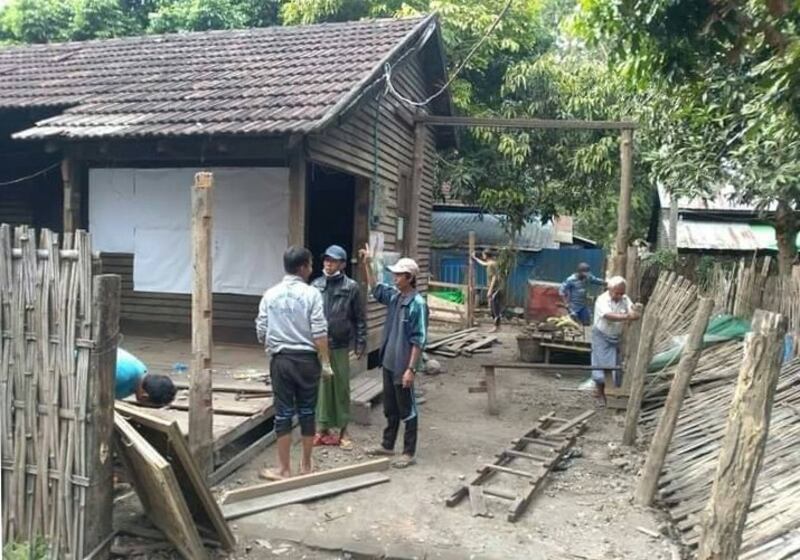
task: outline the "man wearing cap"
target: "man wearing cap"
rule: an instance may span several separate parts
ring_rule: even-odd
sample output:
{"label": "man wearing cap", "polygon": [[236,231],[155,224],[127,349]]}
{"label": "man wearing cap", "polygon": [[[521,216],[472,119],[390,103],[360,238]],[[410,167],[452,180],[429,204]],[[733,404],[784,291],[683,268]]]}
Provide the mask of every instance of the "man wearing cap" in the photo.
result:
{"label": "man wearing cap", "polygon": [[368,244],[360,253],[368,283],[376,300],[388,308],[380,353],[383,370],[384,401],[384,411],[387,421],[381,445],[367,451],[371,455],[393,456],[401,419],[405,426],[402,456],[392,464],[397,468],[404,468],[415,463],[418,425],[418,415],[413,384],[420,364],[427,334],[426,307],[424,299],[416,290],[416,280],[419,270],[415,261],[409,258],[400,258],[395,265],[387,267],[393,274],[394,286],[375,282],[371,264],[372,257]]}
{"label": "man wearing cap", "polygon": [[[349,350],[354,341],[355,355],[360,359],[366,350],[367,332],[364,308],[358,283],[346,276],[344,270],[347,263],[347,252],[339,245],[331,245],[325,252],[323,258],[323,275],[313,281],[312,285],[322,293],[325,313],[328,324],[328,336],[331,364],[334,374],[332,378],[321,380],[316,414],[318,430],[314,441],[315,445],[336,445],[347,450],[352,449],[352,442],[348,436],[346,429],[349,420],[350,402],[350,369]],[[331,429],[339,429],[338,436],[331,433]]]}
{"label": "man wearing cap", "polygon": [[586,263],[580,263],[577,268],[576,272],[568,277],[560,286],[559,292],[571,318],[582,325],[587,325],[591,324],[591,313],[588,303],[587,293],[590,285],[605,286],[605,281],[595,276],[591,273],[590,266]]}

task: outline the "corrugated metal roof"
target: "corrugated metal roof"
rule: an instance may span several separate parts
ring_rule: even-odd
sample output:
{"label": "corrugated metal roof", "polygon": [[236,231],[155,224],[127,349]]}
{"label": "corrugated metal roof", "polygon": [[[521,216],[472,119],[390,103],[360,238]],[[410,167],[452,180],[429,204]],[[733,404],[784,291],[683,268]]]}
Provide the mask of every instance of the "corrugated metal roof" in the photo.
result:
{"label": "corrugated metal roof", "polygon": [[[495,247],[507,246],[508,241],[499,216],[474,212],[464,212],[435,210],[432,214],[432,242],[435,247],[460,247],[468,245],[468,236],[470,231],[474,231],[476,235],[476,244],[480,247],[490,246]],[[516,248],[529,251],[539,251],[545,248],[559,248],[555,238],[555,229],[553,223],[542,224],[535,220],[527,223],[516,239]]]}
{"label": "corrugated metal roof", "polygon": [[391,55],[418,38],[435,20],[430,16],[297,26],[175,34],[0,48],[0,108],[69,107],[64,113],[42,121],[34,127],[17,134],[15,138],[83,138],[228,134],[276,134],[314,131],[349,104]]}
{"label": "corrugated metal roof", "polygon": [[[687,250],[751,251],[764,250],[778,250],[774,227],[767,224],[752,224],[743,222],[698,221],[692,220],[679,220],[677,224],[677,248]],[[665,231],[669,232],[669,222],[666,218],[663,223]],[[797,245],[800,250],[800,233],[797,239]]]}
{"label": "corrugated metal roof", "polygon": [[[756,213],[758,210],[754,205],[741,202],[738,198],[736,190],[732,185],[725,185],[715,190],[712,196],[708,197],[697,197],[693,198],[681,197],[678,200],[678,210],[696,211]],[[670,209],[671,205],[672,196],[664,185],[658,185],[658,192],[661,208],[666,210]],[[776,205],[771,205],[768,210],[774,211]]]}

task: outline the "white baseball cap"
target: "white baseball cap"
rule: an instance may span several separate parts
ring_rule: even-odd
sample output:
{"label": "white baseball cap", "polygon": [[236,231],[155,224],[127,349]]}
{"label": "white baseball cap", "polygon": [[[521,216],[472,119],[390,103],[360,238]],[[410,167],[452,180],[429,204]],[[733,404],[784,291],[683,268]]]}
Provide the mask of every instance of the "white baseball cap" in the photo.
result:
{"label": "white baseball cap", "polygon": [[414,277],[418,275],[419,271],[419,267],[413,259],[409,258],[401,258],[393,265],[387,266],[387,269],[393,273],[407,273]]}

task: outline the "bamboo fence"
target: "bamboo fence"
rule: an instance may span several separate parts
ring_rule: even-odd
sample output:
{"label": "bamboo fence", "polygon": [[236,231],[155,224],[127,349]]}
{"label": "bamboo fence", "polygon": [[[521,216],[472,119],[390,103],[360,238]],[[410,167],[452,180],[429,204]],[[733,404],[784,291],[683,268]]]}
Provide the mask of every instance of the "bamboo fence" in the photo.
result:
{"label": "bamboo fence", "polygon": [[[800,555],[800,455],[796,452],[800,444],[800,358],[783,365],[774,405],[764,461],[744,531],[740,559],[764,559],[793,558]],[[709,499],[720,447],[726,428],[729,408],[736,383],[728,381],[690,395],[684,403],[659,482],[660,499],[686,544],[693,548],[698,544],[700,517]],[[713,367],[712,357],[707,358],[708,370],[717,370],[719,379],[735,378],[741,363],[742,349],[738,347],[728,352],[735,357]],[[642,414],[642,425],[647,436],[651,437],[658,420],[658,411]],[[711,353],[706,349],[704,358]]]}
{"label": "bamboo fence", "polygon": [[88,555],[85,526],[96,521],[87,519],[87,492],[95,482],[91,470],[94,459],[87,448],[97,427],[91,416],[94,404],[88,399],[94,383],[88,379],[93,343],[92,258],[89,235],[82,231],[64,234],[63,239],[46,229],[41,232],[38,247],[34,230],[23,226],[12,229],[4,223],[0,228],[0,397],[2,403],[2,527],[6,542],[45,539],[50,558],[77,559]]}

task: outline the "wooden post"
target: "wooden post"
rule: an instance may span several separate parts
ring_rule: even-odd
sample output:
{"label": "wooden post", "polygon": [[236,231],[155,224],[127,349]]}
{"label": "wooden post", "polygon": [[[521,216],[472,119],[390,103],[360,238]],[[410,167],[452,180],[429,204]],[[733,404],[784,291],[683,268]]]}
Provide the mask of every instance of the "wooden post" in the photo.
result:
{"label": "wooden post", "polygon": [[70,158],[64,158],[61,162],[61,173],[63,188],[63,212],[62,216],[63,224],[63,232],[67,233],[72,232],[79,227],[80,221],[80,183],[77,168],[74,161]]}
{"label": "wooden post", "polygon": [[658,294],[654,294],[644,312],[636,357],[631,373],[630,386],[630,391],[628,399],[623,437],[623,445],[634,445],[636,438],[638,421],[642,403],[647,370],[652,359],[654,344],[658,329],[659,318],[658,314],[659,308]]}
{"label": "wooden post", "polygon": [[721,443],[718,465],[709,500],[701,520],[701,533],[697,555],[698,560],[725,560],[738,558],[744,528],[764,454],[775,392],[779,376],[787,322],[782,315],[758,310],[754,315],[751,332],[745,338],[744,356],[729,413],[725,435]]}
{"label": "wooden post", "polygon": [[[113,475],[111,451],[113,432],[114,397],[117,345],[119,326],[121,279],[119,275],[100,275],[93,278],[93,318],[92,332],[95,348],[90,355],[87,393],[90,423],[90,427],[87,431],[87,471],[93,483],[87,488],[86,505],[86,528],[83,553],[94,550],[104,542],[110,545],[108,538],[112,534],[113,486]],[[97,557],[107,557],[106,552]]]}
{"label": "wooden post", "polygon": [[422,187],[424,167],[426,134],[427,130],[426,125],[422,122],[416,121],[414,129],[414,142],[413,163],[410,198],[411,202],[408,209],[409,213],[409,222],[407,230],[407,244],[410,257],[415,259],[419,259],[419,238],[420,204],[418,203]]}
{"label": "wooden post", "polygon": [[467,297],[466,301],[467,315],[467,322],[466,327],[469,328],[473,326],[475,321],[475,264],[473,258],[475,254],[475,232],[470,230],[468,240],[467,277]]}
{"label": "wooden post", "polygon": [[488,400],[488,411],[490,415],[497,415],[498,413],[496,393],[496,382],[495,367],[492,365],[484,365],[484,378]]}
{"label": "wooden post", "polygon": [[213,427],[212,375],[211,367],[213,338],[212,331],[212,202],[213,173],[201,172],[195,175],[195,181],[192,193],[192,255],[193,269],[192,292],[192,372],[190,391],[189,414],[189,442],[190,448],[202,472],[207,475],[212,471]]}
{"label": "wooden post", "polygon": [[656,494],[659,478],[676,425],[685,394],[702,352],[704,335],[714,308],[714,298],[702,297],[699,302],[686,345],[682,352],[677,371],[673,379],[658,425],[652,438],[642,475],[635,494],[635,499],[638,504],[646,506],[651,505]]}
{"label": "wooden post", "polygon": [[290,198],[289,205],[289,245],[304,246],[305,242],[307,182],[306,173],[306,161],[302,143],[291,151],[289,162],[289,194]]}
{"label": "wooden post", "polygon": [[678,250],[677,237],[677,228],[679,209],[679,203],[677,195],[671,194],[670,204],[669,225],[669,249],[675,252]]}
{"label": "wooden post", "polygon": [[621,172],[620,193],[618,207],[618,221],[613,259],[612,260],[612,275],[624,275],[626,270],[627,249],[630,235],[630,220],[631,200],[633,184],[633,129],[624,129],[621,133],[620,153],[621,157]]}

